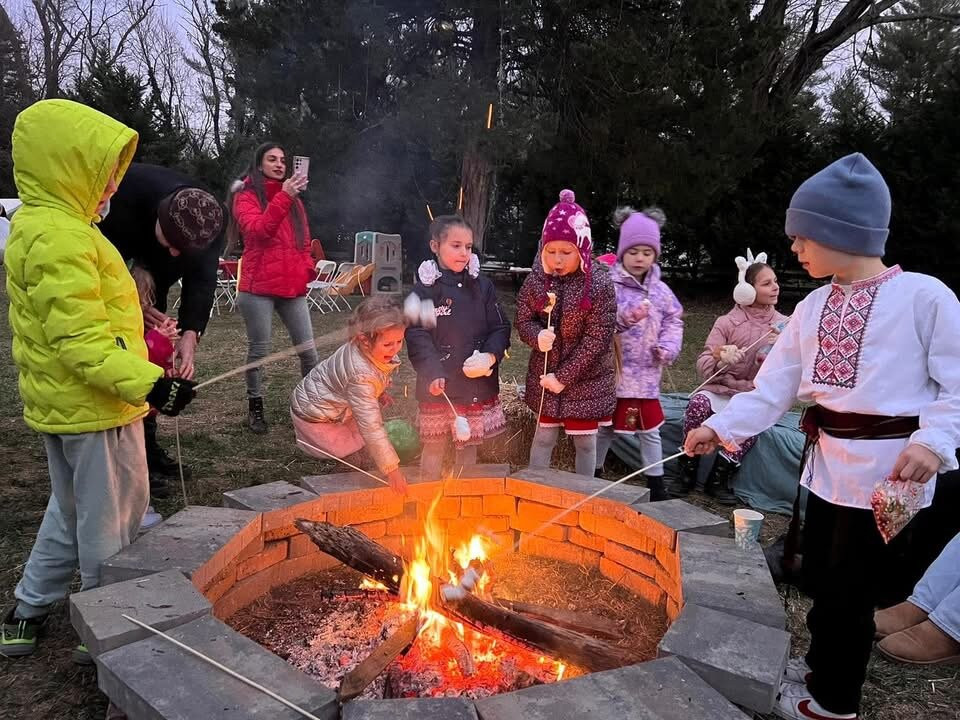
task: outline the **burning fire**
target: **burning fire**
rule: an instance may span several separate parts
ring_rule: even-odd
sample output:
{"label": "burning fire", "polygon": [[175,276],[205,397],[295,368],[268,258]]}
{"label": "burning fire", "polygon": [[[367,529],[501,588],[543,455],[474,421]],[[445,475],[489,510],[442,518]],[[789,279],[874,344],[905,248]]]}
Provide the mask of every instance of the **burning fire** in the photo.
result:
{"label": "burning fire", "polygon": [[[465,649],[473,663],[490,665],[494,668],[515,650],[490,636],[467,628],[435,610],[435,596],[445,577],[452,586],[468,586],[470,580],[475,578],[475,584],[471,591],[478,596],[489,596],[490,576],[486,565],[497,546],[490,538],[477,534],[464,541],[452,543],[438,515],[438,507],[443,494],[438,494],[431,503],[425,518],[422,535],[415,539],[412,559],[406,567],[400,591],[403,609],[419,613],[421,628],[417,643],[424,651],[439,650],[450,645],[452,632]],[[542,665],[550,664],[557,681],[561,680],[566,670],[566,664],[540,656],[537,662]],[[365,589],[386,589],[379,583],[365,579],[361,586]],[[459,664],[454,660],[449,660],[449,670],[456,670]]]}

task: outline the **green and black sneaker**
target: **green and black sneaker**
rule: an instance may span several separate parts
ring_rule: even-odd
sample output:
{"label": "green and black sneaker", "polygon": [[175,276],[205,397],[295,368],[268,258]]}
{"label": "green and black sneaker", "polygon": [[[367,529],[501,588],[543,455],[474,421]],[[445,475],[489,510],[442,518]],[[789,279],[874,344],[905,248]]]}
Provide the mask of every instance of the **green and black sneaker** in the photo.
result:
{"label": "green and black sneaker", "polygon": [[74,664],[82,666],[90,666],[94,664],[94,660],[90,655],[86,645],[81,643],[74,648],[71,653],[71,658]]}
{"label": "green and black sneaker", "polygon": [[22,657],[33,654],[36,649],[38,636],[41,628],[46,620],[46,616],[24,620],[19,619],[15,617],[15,608],[12,608],[4,618],[2,626],[2,637],[0,637],[0,655],[11,658]]}

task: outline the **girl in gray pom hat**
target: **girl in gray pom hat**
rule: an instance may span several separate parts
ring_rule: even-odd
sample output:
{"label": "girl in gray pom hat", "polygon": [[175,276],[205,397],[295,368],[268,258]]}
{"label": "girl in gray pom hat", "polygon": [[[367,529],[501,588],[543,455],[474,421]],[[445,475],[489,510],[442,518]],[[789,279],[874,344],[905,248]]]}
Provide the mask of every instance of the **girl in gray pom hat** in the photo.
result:
{"label": "girl in gray pom hat", "polygon": [[783,718],[856,718],[875,630],[874,611],[889,561],[905,538],[896,535],[887,544],[876,523],[870,499],[877,484],[887,478],[918,485],[924,508],[933,500],[936,474],[958,468],[954,449],[960,445],[960,310],[955,294],[937,279],[883,264],[891,207],[890,193],[880,172],[860,153],[841,158],[802,183],[787,209],[785,229],[800,263],[812,277],[832,280],[801,301],[755,378],[755,390],[734,396],[726,407],[687,435],[684,446],[688,455],[701,455],[721,445],[729,450],[771,426],[797,401],[808,405],[801,428],[809,435],[800,480],[810,490],[805,519],[803,558],[804,583],[815,599],[806,621],[812,638],[807,655],[788,662],[775,712]]}

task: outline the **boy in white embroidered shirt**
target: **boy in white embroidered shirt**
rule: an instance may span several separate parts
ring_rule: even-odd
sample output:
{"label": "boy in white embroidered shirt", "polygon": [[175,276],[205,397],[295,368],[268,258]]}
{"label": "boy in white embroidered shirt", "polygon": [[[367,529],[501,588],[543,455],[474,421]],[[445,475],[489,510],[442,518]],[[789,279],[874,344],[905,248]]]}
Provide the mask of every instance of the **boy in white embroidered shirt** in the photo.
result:
{"label": "boy in white embroidered shirt", "polygon": [[875,628],[873,614],[887,556],[896,550],[897,538],[885,545],[875,525],[869,498],[876,483],[888,476],[925,484],[925,506],[932,502],[936,474],[957,468],[954,450],[960,443],[960,309],[956,296],[938,280],[882,264],[890,214],[890,193],[881,175],[859,152],[840,159],[805,181],[793,195],[784,226],[800,263],[812,277],[834,279],[801,301],[755,379],[755,390],[735,396],[726,408],[688,435],[683,446],[688,455],[706,454],[721,444],[729,448],[769,427],[798,400],[809,405],[802,425],[813,443],[800,477],[810,491],[805,520],[804,579],[815,600],[807,619],[812,642],[805,658],[789,661],[775,713],[784,718],[856,718]]}

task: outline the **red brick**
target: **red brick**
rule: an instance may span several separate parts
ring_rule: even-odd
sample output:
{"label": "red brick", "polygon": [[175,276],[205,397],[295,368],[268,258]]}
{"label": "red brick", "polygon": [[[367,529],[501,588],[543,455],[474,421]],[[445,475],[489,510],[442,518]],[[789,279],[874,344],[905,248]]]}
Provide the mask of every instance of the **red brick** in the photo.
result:
{"label": "red brick", "polygon": [[676,531],[664,525],[658,521],[641,513],[634,513],[624,521],[628,526],[635,529],[656,543],[672,550],[676,550]]}
{"label": "red brick", "polygon": [[386,520],[386,533],[390,535],[399,535],[409,537],[419,537],[423,532],[423,520],[404,515]]}
{"label": "red brick", "polygon": [[662,568],[672,577],[679,579],[680,575],[679,553],[675,550],[671,550],[667,547],[658,543],[655,548],[655,555]]}
{"label": "red brick", "polygon": [[577,565],[582,565],[595,567],[598,563],[600,558],[600,553],[588,550],[582,547],[564,542],[559,542],[521,532],[519,549],[521,553],[552,558]]}
{"label": "red brick", "polygon": [[319,548],[311,539],[308,535],[302,533],[289,538],[288,558],[293,559],[319,552]]}
{"label": "red brick", "polygon": [[681,584],[678,577],[673,577],[661,568],[658,568],[656,579],[657,584],[666,592],[668,596],[678,603],[682,602],[682,591]]}
{"label": "red brick", "polygon": [[487,515],[512,515],[516,513],[517,502],[516,498],[510,495],[487,495],[482,498],[483,509],[483,513]]}
{"label": "red brick", "polygon": [[262,534],[246,545],[236,558],[236,562],[242,562],[258,554],[263,551],[265,542]]}
{"label": "red brick", "polygon": [[580,512],[579,517],[579,524],[583,529],[632,548],[650,553],[654,552],[655,545],[649,538],[639,531],[628,527],[625,523],[606,517],[598,516],[591,513]]}
{"label": "red brick", "polygon": [[338,526],[349,525],[356,525],[391,518],[402,514],[404,509],[402,499],[395,497],[394,499],[377,505],[338,510],[328,513],[328,522]]}
{"label": "red brick", "polygon": [[217,603],[236,583],[236,566],[232,565],[229,569],[224,571],[214,579],[202,593],[210,603]]}
{"label": "red brick", "polygon": [[[460,518],[460,497],[441,497],[434,512],[434,517],[441,520],[446,519]],[[431,503],[418,505],[418,518],[425,519]]]}
{"label": "red brick", "polygon": [[483,534],[494,534],[509,531],[511,518],[508,516],[486,516],[478,519],[479,521],[477,524],[479,531]]}
{"label": "red brick", "polygon": [[256,555],[238,564],[237,569],[237,579],[242,580],[263,570],[287,558],[288,546],[288,541],[286,539],[274,541],[265,545],[263,551]]}
{"label": "red brick", "polygon": [[386,533],[386,522],[381,520],[373,522],[359,524],[352,527],[372,539],[377,539],[383,537]]}
{"label": "red brick", "polygon": [[261,514],[256,514],[253,519],[236,533],[203,564],[192,573],[191,577],[199,588],[208,584],[211,579],[231,564],[250,543],[255,542],[262,532],[262,518]]}
{"label": "red brick", "polygon": [[263,532],[267,533],[279,529],[293,527],[293,521],[300,518],[319,522],[327,519],[327,504],[329,496],[323,497],[263,513]]}
{"label": "red brick", "polygon": [[492,534],[490,537],[497,546],[496,553],[512,553],[516,551],[517,540],[516,535],[513,531]]}
{"label": "red brick", "polygon": [[443,485],[443,493],[448,496],[473,495],[481,496],[486,495],[499,495],[504,493],[504,478],[452,478],[445,481]]}
{"label": "red brick", "polygon": [[578,527],[568,529],[568,538],[570,542],[588,549],[599,552],[603,552],[607,543],[605,538],[586,532]]}
{"label": "red brick", "polygon": [[330,569],[341,565],[340,561],[322,552],[318,552],[293,559],[286,560],[273,567],[276,571],[274,582],[275,586],[281,585],[308,574]]}
{"label": "red brick", "polygon": [[582,512],[590,512],[596,515],[624,521],[629,517],[636,514],[636,510],[622,503],[607,499],[601,496],[590,500],[580,505],[578,509]]}
{"label": "red brick", "polygon": [[484,514],[483,505],[483,497],[477,496],[468,496],[461,499],[461,516],[465,518],[470,517],[479,517]]}
{"label": "red brick", "polygon": [[220,620],[224,620],[262,596],[274,586],[280,564],[272,566],[238,582],[213,605],[213,615]]}
{"label": "red brick", "polygon": [[427,483],[418,483],[409,485],[407,499],[416,501],[430,503],[441,491],[441,482],[429,482]]}
{"label": "red brick", "polygon": [[653,581],[640,574],[626,568],[612,561],[605,557],[601,557],[599,563],[600,572],[610,580],[622,586],[651,603],[659,607],[663,607],[666,599],[666,593]]}
{"label": "red brick", "polygon": [[525,500],[520,500],[518,504],[518,516],[523,519],[541,523],[547,523],[574,526],[578,525],[578,513]]}
{"label": "red brick", "polygon": [[558,525],[544,525],[538,522],[520,518],[519,516],[510,518],[510,527],[515,530],[520,530],[521,532],[532,533],[554,540],[561,541],[565,539],[565,535],[566,527]]}
{"label": "red brick", "polygon": [[378,543],[385,548],[409,562],[412,556],[415,545],[414,541],[410,538],[392,535],[388,535],[378,539]]}
{"label": "red brick", "polygon": [[[300,534],[301,531],[291,523],[291,524],[274,529],[263,533],[263,539],[266,542],[287,538]],[[322,519],[316,521],[325,521],[325,517]]]}
{"label": "red brick", "polygon": [[512,478],[507,478],[505,482],[505,493],[516,497],[559,507],[564,506],[563,493],[560,489],[520,480],[516,480]]}
{"label": "red brick", "polygon": [[678,617],[683,607],[672,599],[668,597],[666,601],[666,614],[669,621],[672,622]]}
{"label": "red brick", "polygon": [[609,540],[606,546],[604,555],[609,559],[632,570],[639,572],[649,578],[656,580],[658,571],[662,571],[654,557],[616,543]]}
{"label": "red brick", "polygon": [[477,518],[460,518],[444,521],[449,540],[455,542],[467,540],[474,535],[486,535],[505,531],[509,529],[509,517],[479,517]]}

